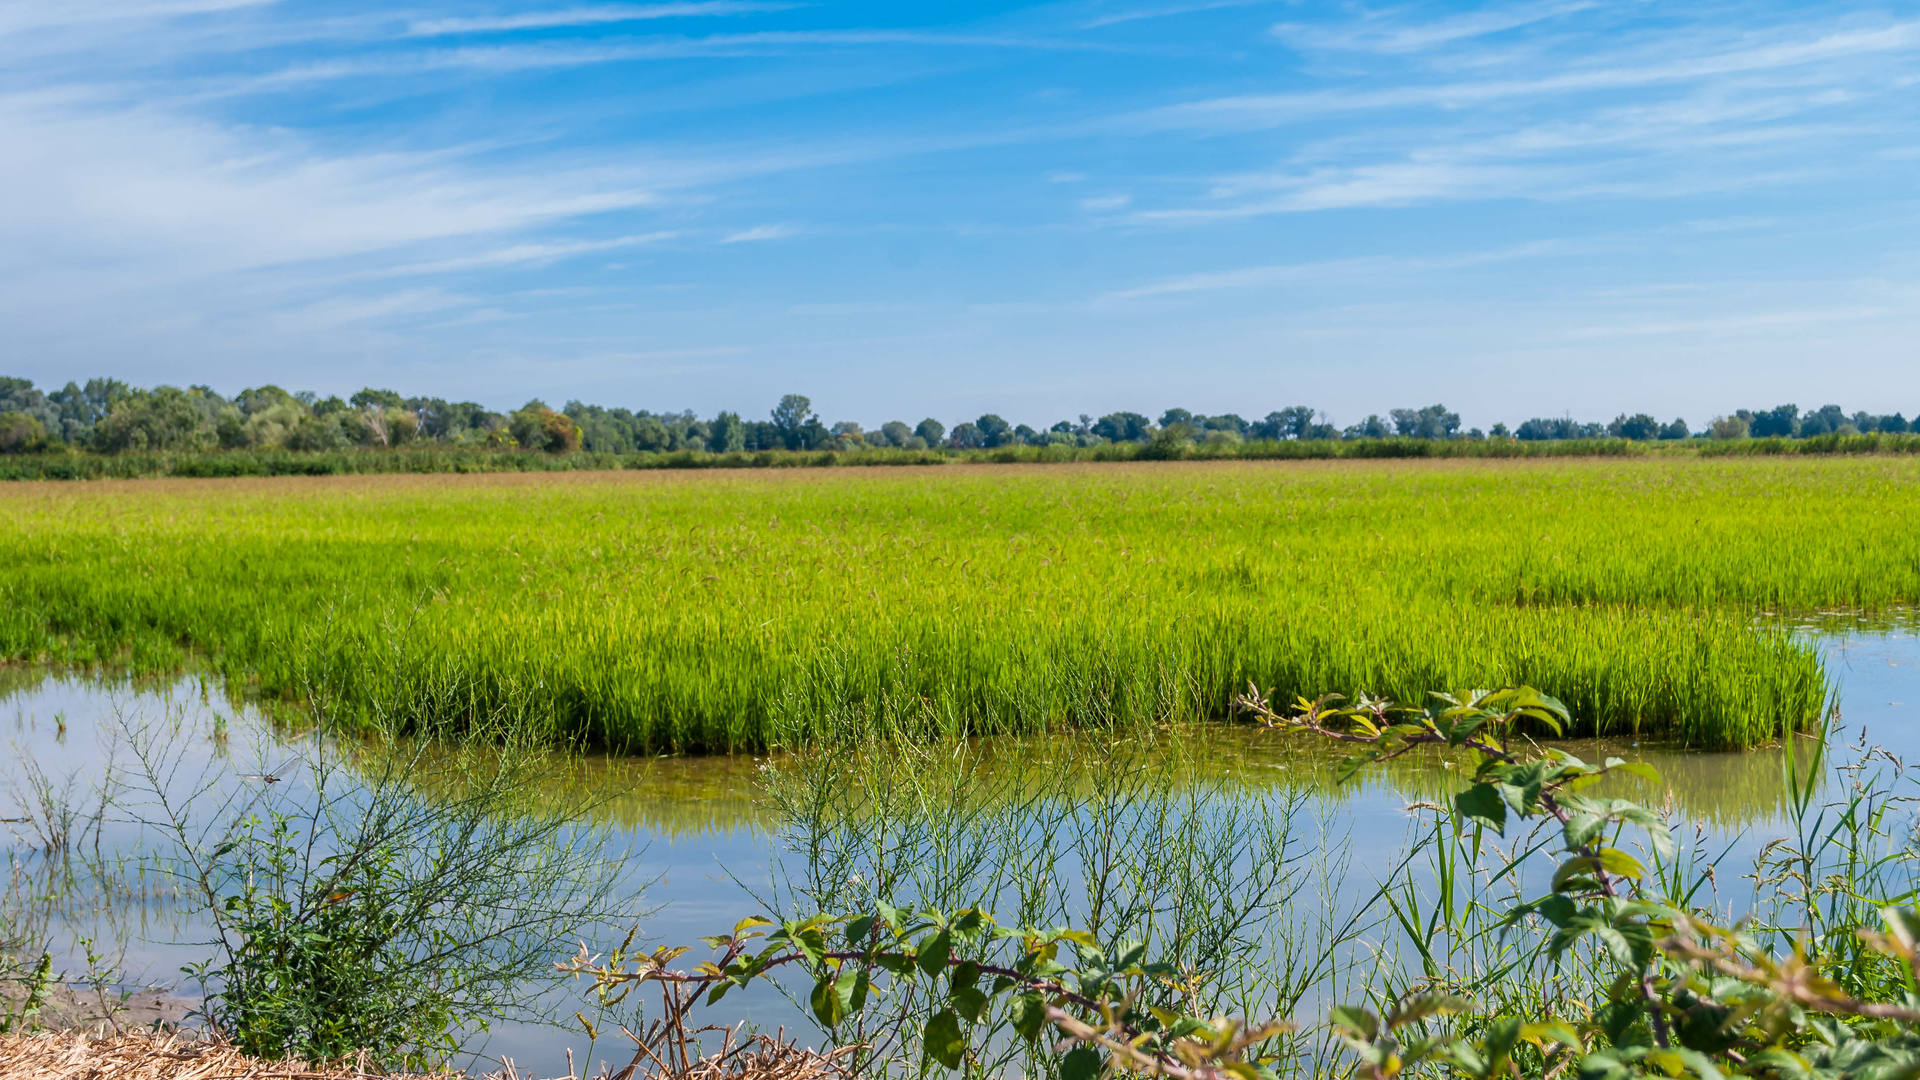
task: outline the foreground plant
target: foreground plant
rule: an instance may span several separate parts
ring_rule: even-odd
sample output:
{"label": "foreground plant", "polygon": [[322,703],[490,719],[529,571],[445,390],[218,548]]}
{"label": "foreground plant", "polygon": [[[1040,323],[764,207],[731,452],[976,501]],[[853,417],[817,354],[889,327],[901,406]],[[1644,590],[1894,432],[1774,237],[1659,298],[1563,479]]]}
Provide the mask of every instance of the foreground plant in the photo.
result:
{"label": "foreground plant", "polygon": [[[1471,1016],[1464,1037],[1435,1022],[1438,1017],[1470,1013],[1473,1003],[1442,988],[1413,996],[1383,1018],[1361,1008],[1334,1009],[1332,1027],[1374,1078],[1447,1072],[1478,1077],[1574,1071],[1585,1080],[1641,1076],[1920,1077],[1920,950],[1920,913],[1891,905],[1881,911],[1885,930],[1854,927],[1850,949],[1775,958],[1748,928],[1719,926],[1665,875],[1651,873],[1622,840],[1629,829],[1641,830],[1656,861],[1675,855],[1673,835],[1659,815],[1634,801],[1583,793],[1615,772],[1659,780],[1652,767],[1611,757],[1596,765],[1521,737],[1523,727],[1561,734],[1570,719],[1562,703],[1527,687],[1435,696],[1425,708],[1363,697],[1349,705],[1336,694],[1279,711],[1255,690],[1236,699],[1235,706],[1265,724],[1352,745],[1342,776],[1431,746],[1466,751],[1474,764],[1470,783],[1444,810],[1458,826],[1504,834],[1510,824],[1540,824],[1558,841],[1530,846],[1525,855],[1545,853],[1557,861],[1545,893],[1506,912],[1507,926],[1546,932],[1546,956],[1558,963],[1582,947],[1603,973],[1604,994],[1567,1016]],[[1841,981],[1883,988],[1886,1000],[1869,1000],[1843,989]],[[1867,968],[1897,966],[1898,979],[1861,978]]]}
{"label": "foreground plant", "polygon": [[208,990],[201,1014],[216,1031],[247,1053],[270,1060],[289,1055],[320,1063],[355,1055],[380,1066],[417,1069],[444,1064],[473,1032],[537,1006],[542,988],[555,982],[550,958],[584,927],[631,911],[619,898],[622,875],[604,829],[583,825],[584,796],[541,801],[534,793],[548,763],[539,747],[468,730],[441,732],[443,739],[342,739],[318,732],[293,744],[283,766],[237,777],[212,775],[191,786],[167,782],[178,762],[158,730],[136,729],[128,736],[147,802],[139,810],[175,850],[160,863],[183,899],[211,923],[210,959],[185,971]]}
{"label": "foreground plant", "polygon": [[[1788,878],[1831,903],[1785,929],[1754,922],[1729,927],[1696,902],[1705,875],[1686,872],[1670,824],[1651,808],[1596,787],[1618,773],[1658,782],[1651,767],[1611,757],[1594,764],[1525,736],[1566,731],[1569,711],[1555,698],[1526,687],[1436,695],[1428,706],[1330,696],[1280,709],[1252,690],[1234,704],[1261,724],[1350,746],[1339,777],[1419,751],[1463,755],[1467,783],[1437,810],[1439,832],[1456,836],[1477,861],[1495,850],[1483,837],[1515,834],[1518,845],[1492,874],[1532,884],[1496,914],[1489,934],[1517,942],[1491,972],[1469,977],[1437,963],[1369,1003],[1331,1009],[1320,1043],[1372,1080],[1418,1076],[1533,1076],[1612,1080],[1643,1076],[1884,1080],[1920,1076],[1920,916],[1910,908],[1912,885],[1890,879],[1888,867],[1911,867],[1906,846],[1887,859],[1868,853],[1865,837],[1888,838],[1887,808],[1856,792],[1833,821],[1817,817],[1802,848],[1762,856],[1769,888]],[[576,957],[564,970],[592,977],[604,1004],[649,981],[663,985],[672,1017],[758,980],[800,974],[816,1019],[844,1045],[880,1036],[916,1049],[919,1062],[986,1075],[1008,1060],[996,1050],[1018,1035],[1064,1080],[1114,1073],[1255,1080],[1302,1063],[1278,1043],[1288,1024],[1239,1022],[1205,1014],[1199,988],[1219,973],[1171,967],[1140,942],[1102,950],[1092,934],[999,926],[981,910],[908,912],[882,903],[869,912],[747,922],[714,939],[715,959],[684,972],[669,967],[686,949]],[[1529,979],[1537,967],[1565,972],[1565,994],[1512,994],[1503,983]],[[1840,844],[1843,862],[1873,866],[1828,875],[1814,844]],[[1812,787],[1794,775],[1790,795],[1805,833]],[[869,1027],[852,1022],[884,998],[889,1004]],[[1411,936],[1430,931],[1414,920],[1401,920]]]}
{"label": "foreground plant", "polygon": [[676,946],[630,955],[631,940],[604,959],[582,950],[562,971],[591,977],[602,1007],[616,1007],[639,983],[662,983],[667,1018],[676,1026],[702,994],[711,1006],[732,991],[791,968],[812,982],[808,1003],[818,1022],[836,1034],[882,997],[880,983],[890,981],[895,1001],[923,994],[934,1008],[917,1033],[923,1064],[984,1074],[983,1050],[1010,1035],[1036,1046],[1050,1029],[1057,1030],[1060,1080],[1093,1080],[1109,1069],[1188,1080],[1273,1080],[1272,1059],[1260,1053],[1271,1038],[1292,1028],[1276,1021],[1258,1025],[1191,1014],[1195,974],[1148,960],[1145,943],[1129,943],[1111,956],[1084,930],[1004,928],[981,910],[908,912],[881,903],[873,913],[776,922],[756,917],[742,920],[729,935],[704,938],[717,955],[686,972],[666,966],[690,950]]}

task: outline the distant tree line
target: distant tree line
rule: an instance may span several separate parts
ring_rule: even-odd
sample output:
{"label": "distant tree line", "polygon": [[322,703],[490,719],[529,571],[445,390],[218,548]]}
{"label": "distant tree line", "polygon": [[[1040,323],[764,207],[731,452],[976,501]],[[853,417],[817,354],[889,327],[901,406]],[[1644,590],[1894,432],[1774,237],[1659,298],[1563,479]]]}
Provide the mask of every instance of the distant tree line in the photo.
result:
{"label": "distant tree line", "polygon": [[28,379],[0,377],[0,453],[91,450],[99,453],[233,449],[336,450],[434,444],[562,453],[577,450],[602,453],[850,450],[875,447],[917,450],[1063,445],[1086,448],[1110,443],[1218,444],[1261,441],[1390,439],[1657,440],[1787,437],[1918,430],[1898,413],[1882,416],[1827,406],[1803,413],[1792,403],[1764,411],[1738,410],[1694,431],[1681,418],[1663,424],[1649,414],[1621,415],[1607,424],[1535,417],[1516,426],[1463,430],[1459,414],[1441,405],[1393,409],[1342,428],[1308,406],[1289,406],[1252,421],[1232,413],[1208,416],[1175,407],[1156,420],[1135,411],[1076,417],[1040,430],[990,413],[949,426],[929,417],[912,426],[894,419],[869,430],[854,422],[824,423],[803,395],[784,395],[763,421],[724,411],[704,421],[690,411],[656,413],[567,402],[559,411],[536,399],[509,413],[492,412],[478,403],[402,395],[369,387],[345,399],[266,385],[225,397],[206,386],[138,388],[105,377],[43,393]]}

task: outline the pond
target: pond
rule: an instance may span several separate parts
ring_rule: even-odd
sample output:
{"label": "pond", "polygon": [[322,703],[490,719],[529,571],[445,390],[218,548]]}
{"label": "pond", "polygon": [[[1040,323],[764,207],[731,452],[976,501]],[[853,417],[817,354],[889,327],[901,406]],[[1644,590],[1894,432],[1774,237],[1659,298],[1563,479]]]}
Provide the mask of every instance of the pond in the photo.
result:
{"label": "pond", "polygon": [[[1076,917],[1075,901],[1034,891],[1085,896],[1092,865],[1058,846],[1079,824],[1060,817],[1045,841],[1034,841],[1031,801],[1020,818],[978,806],[1043,781],[1055,795],[1098,801],[1099,779],[1078,777],[1116,759],[1175,778],[1160,813],[1186,814],[1184,830],[1211,834],[1241,876],[1260,858],[1250,834],[1280,821],[1288,832],[1286,905],[1317,916],[1336,911],[1393,867],[1411,836],[1408,803],[1447,795],[1458,780],[1438,759],[1410,760],[1343,785],[1333,783],[1333,758],[1293,737],[1238,724],[1164,734],[1132,748],[1103,745],[1093,736],[954,748],[931,770],[955,772],[944,790],[950,799],[948,823],[998,835],[956,854],[952,837],[892,835],[887,842],[932,861],[972,857],[975,863],[944,878],[926,866],[896,866],[923,894],[948,890],[1035,913]],[[830,811],[798,808],[794,760],[742,758],[594,759],[560,782],[606,793],[595,812],[610,827],[642,893],[641,939],[686,945],[775,906],[806,907],[806,897],[878,871],[858,849],[873,840]],[[227,700],[195,678],[136,684],[14,668],[0,684],[0,714],[9,738],[1,814],[15,871],[34,866],[50,825],[45,806],[62,802],[81,810],[72,844],[105,859],[136,859],[151,850],[151,834],[119,813],[86,825],[105,761],[124,758],[127,726],[164,732],[183,776],[211,775],[243,787],[298,752],[297,739],[258,710]],[[201,992],[180,970],[205,959],[208,928],[146,877],[140,886],[51,906],[32,929],[52,945],[56,970],[83,972],[91,949],[119,987],[165,986],[188,998]],[[1562,744],[1590,762],[1612,754],[1658,767],[1677,815],[1703,824],[1700,836],[1729,849],[1733,864],[1744,866],[1782,822],[1788,750],[1778,747],[1742,753],[1703,753],[1613,739]],[[1920,752],[1920,636],[1908,623],[1857,624],[1829,620],[1813,631],[1840,691],[1841,719],[1832,754],[1839,760],[1873,744],[1904,760]],[[471,1042],[472,1067],[507,1058],[540,1075],[564,1075],[572,1050],[575,1068],[595,1068],[588,1055],[626,1063],[617,1038],[590,1049],[581,1030],[515,1020]],[[729,999],[717,1016],[813,1035],[804,1011],[767,988]],[[1042,870],[979,864],[1008,863],[1038,843]],[[1169,829],[1164,820],[1130,825],[1135,844]],[[563,995],[548,1002],[554,1015],[569,1017],[584,999]],[[1182,783],[1200,793],[1182,803]],[[851,774],[869,766],[842,761]]]}

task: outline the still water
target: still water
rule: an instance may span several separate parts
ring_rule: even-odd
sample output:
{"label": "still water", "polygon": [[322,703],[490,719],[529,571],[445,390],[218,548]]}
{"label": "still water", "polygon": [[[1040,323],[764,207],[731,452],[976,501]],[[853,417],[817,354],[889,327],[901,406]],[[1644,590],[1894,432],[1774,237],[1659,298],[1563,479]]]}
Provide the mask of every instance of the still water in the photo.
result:
{"label": "still water", "polygon": [[[0,724],[8,740],[0,773],[0,816],[12,866],[31,866],[44,843],[49,801],[78,807],[83,823],[70,845],[99,859],[136,859],[153,849],[152,833],[125,813],[106,813],[96,827],[84,825],[108,761],[127,767],[126,727],[162,732],[180,773],[243,785],[272,771],[289,752],[287,731],[253,708],[226,700],[195,679],[135,684],[17,670],[0,673]],[[807,876],[794,831],[767,794],[769,774],[781,761],[743,758],[599,760],[588,768],[595,788],[611,793],[600,810],[634,875],[643,941],[686,944],[768,909],[781,891]],[[1274,799],[1302,795],[1322,850],[1313,858],[1363,882],[1386,869],[1409,836],[1409,802],[1445,796],[1458,781],[1435,761],[1417,761],[1344,785],[1333,784],[1329,756],[1288,736],[1237,725],[1205,731],[1208,773]],[[53,947],[56,970],[84,971],[88,950],[107,959],[122,987],[164,986],[189,999],[202,991],[180,969],[207,958],[208,926],[182,909],[149,877],[140,886],[49,910],[37,933]],[[1734,847],[1736,859],[1764,843],[1781,821],[1787,751],[1778,747],[1742,753],[1702,753],[1613,739],[1564,744],[1590,762],[1610,754],[1653,763],[1662,773],[1675,811]],[[1843,758],[1868,743],[1908,761],[1920,754],[1920,635],[1908,624],[1849,627],[1828,622],[1815,633],[1840,692],[1841,718],[1833,756]],[[594,1052],[579,1029],[513,1021],[473,1041],[471,1068],[508,1058],[543,1075],[562,1075],[569,1066],[592,1070],[605,1055],[624,1065],[626,1054],[604,1040]],[[729,998],[725,1017],[811,1034],[803,1012],[769,988]],[[1005,761],[1023,768],[1044,767],[1058,748],[1038,742],[1020,744]],[[553,1015],[569,1016],[582,1002],[564,997],[551,1002]],[[1661,794],[1642,791],[1634,797],[1657,803]]]}

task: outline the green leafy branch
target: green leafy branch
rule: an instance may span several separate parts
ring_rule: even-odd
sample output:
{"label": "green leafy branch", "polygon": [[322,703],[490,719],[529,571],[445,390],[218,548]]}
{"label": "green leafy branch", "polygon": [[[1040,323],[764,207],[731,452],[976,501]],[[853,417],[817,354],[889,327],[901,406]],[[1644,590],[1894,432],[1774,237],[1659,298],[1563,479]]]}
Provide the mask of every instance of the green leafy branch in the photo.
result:
{"label": "green leafy branch", "polygon": [[1676,852],[1671,831],[1658,814],[1632,801],[1582,793],[1613,773],[1660,781],[1652,767],[1611,757],[1594,766],[1558,748],[1515,745],[1522,725],[1562,735],[1570,719],[1564,704],[1529,687],[1433,695],[1436,703],[1422,708],[1364,696],[1349,705],[1338,695],[1298,701],[1283,713],[1252,688],[1234,706],[1272,728],[1307,733],[1358,748],[1341,763],[1340,778],[1425,747],[1465,750],[1476,758],[1470,784],[1444,808],[1461,828],[1504,833],[1510,821],[1536,819],[1557,825],[1563,849],[1546,895],[1512,906],[1503,923],[1512,929],[1536,916],[1552,928],[1545,951],[1556,963],[1589,937],[1614,973],[1604,1000],[1589,1004],[1582,1023],[1504,1016],[1480,1017],[1473,1039],[1434,1031],[1433,1018],[1465,1011],[1468,1002],[1448,994],[1419,994],[1396,1005],[1384,1019],[1356,1006],[1334,1009],[1332,1026],[1374,1080],[1442,1068],[1454,1075],[1489,1077],[1532,1073],[1551,1078],[1573,1068],[1582,1080],[1620,1080],[1641,1076],[1913,1079],[1920,1073],[1920,913],[1899,906],[1882,909],[1885,931],[1855,931],[1868,953],[1901,961],[1908,975],[1902,1001],[1869,1001],[1847,993],[1829,974],[1838,961],[1795,950],[1784,959],[1772,957],[1750,933],[1716,926],[1675,899],[1648,893],[1648,869],[1619,843],[1628,826],[1643,830],[1654,853],[1664,860]]}
{"label": "green leafy branch", "polygon": [[[1035,1044],[1050,1026],[1062,1032],[1060,1080],[1092,1080],[1111,1068],[1184,1080],[1274,1080],[1275,1074],[1258,1050],[1289,1026],[1199,1017],[1146,1002],[1149,995],[1179,1001],[1185,980],[1171,965],[1147,961],[1145,943],[1126,943],[1111,955],[1083,930],[1002,927],[981,910],[910,912],[880,902],[873,913],[778,922],[756,917],[741,920],[730,934],[703,939],[717,955],[685,972],[667,966],[690,950],[677,946],[630,954],[631,939],[603,959],[582,951],[559,970],[592,978],[603,1006],[617,1005],[637,985],[657,981],[668,991],[668,1012],[677,1023],[700,994],[710,1006],[731,991],[795,966],[813,980],[808,1004],[823,1026],[836,1031],[875,999],[875,979],[924,986],[939,1007],[919,1029],[923,1060],[957,1071],[1002,1029]],[[972,958],[964,954],[993,941],[1009,947],[1005,964]]]}

